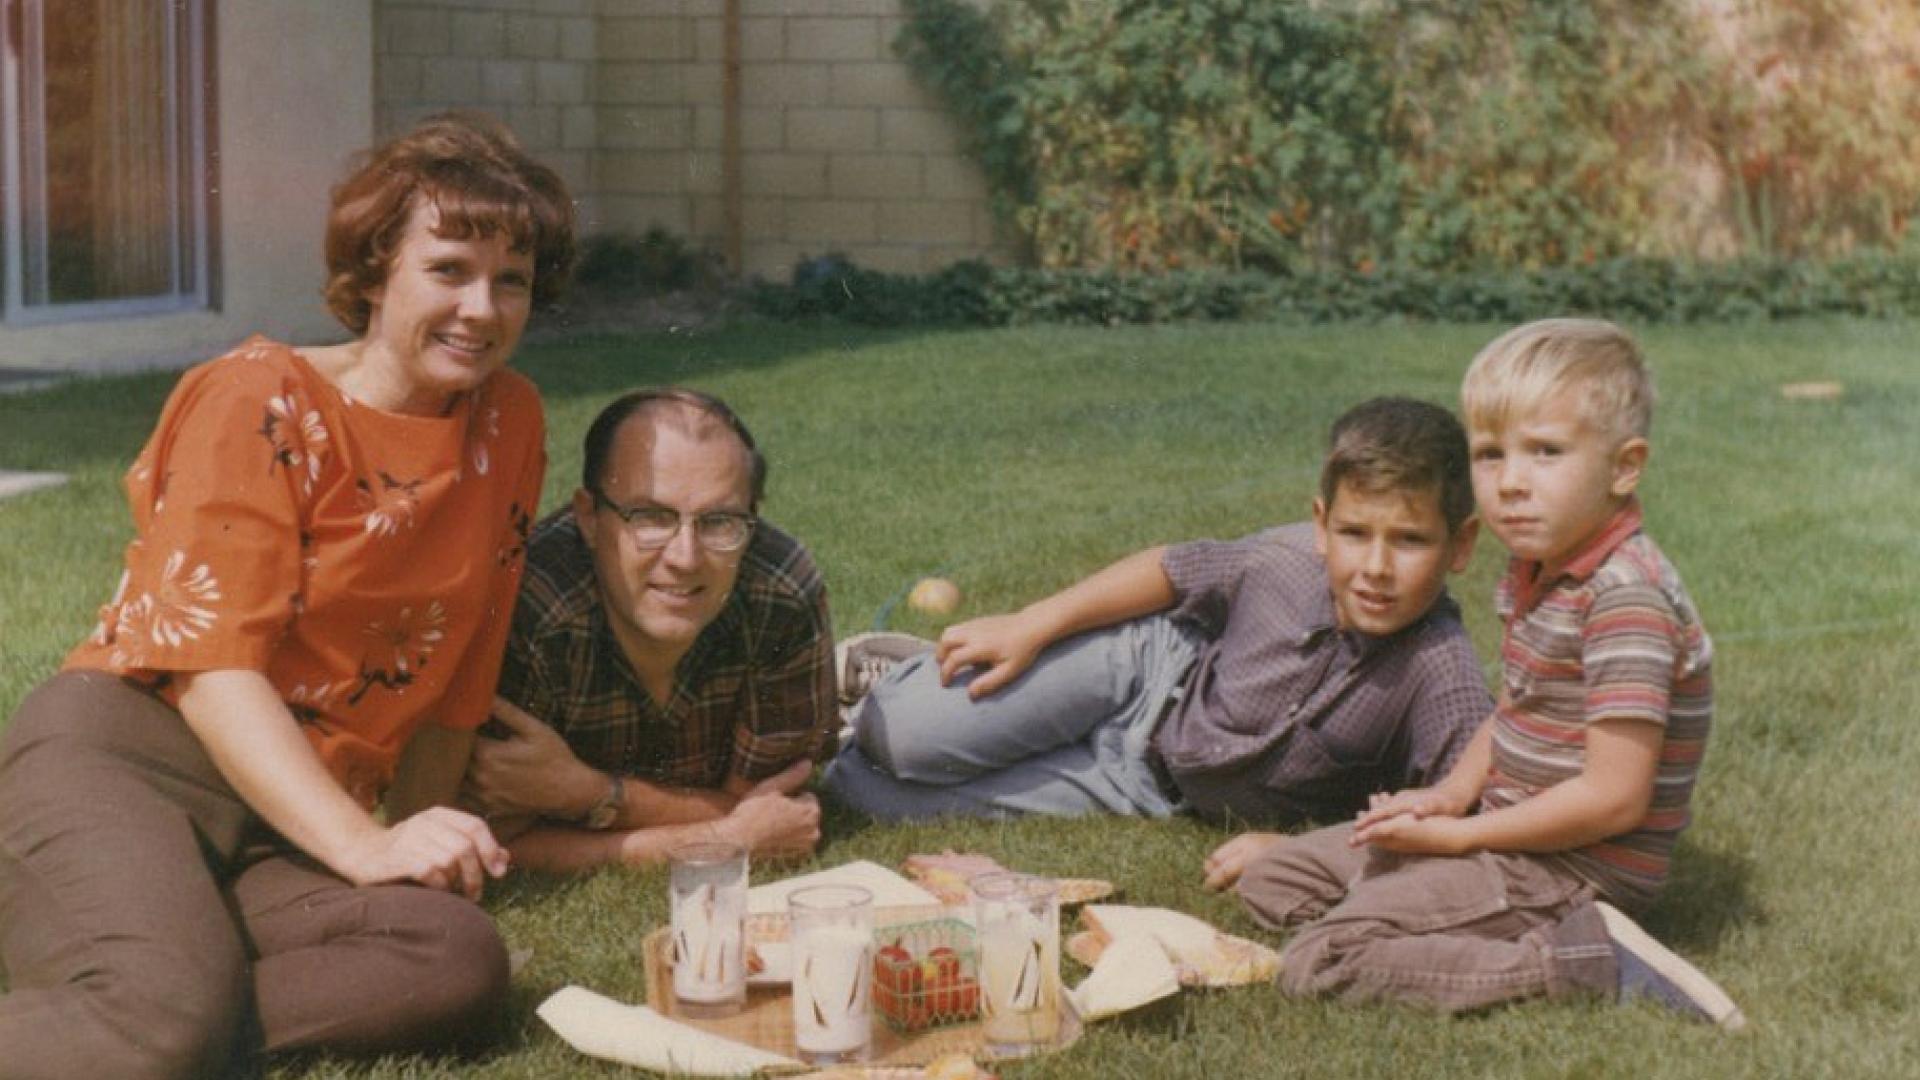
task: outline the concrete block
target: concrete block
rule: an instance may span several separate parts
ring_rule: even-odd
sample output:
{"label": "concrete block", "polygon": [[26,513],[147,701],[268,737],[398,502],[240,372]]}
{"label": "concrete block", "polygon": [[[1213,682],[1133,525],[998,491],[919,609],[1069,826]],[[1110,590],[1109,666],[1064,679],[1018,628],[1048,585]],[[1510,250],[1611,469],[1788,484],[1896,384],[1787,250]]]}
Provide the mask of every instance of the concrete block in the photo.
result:
{"label": "concrete block", "polygon": [[590,151],[599,147],[598,128],[598,109],[589,105],[578,105],[561,108],[561,146],[567,150]]}
{"label": "concrete block", "polygon": [[786,239],[797,243],[817,245],[838,250],[847,245],[874,241],[878,234],[878,215],[876,203],[865,201],[809,200],[790,200],[786,208]]}
{"label": "concrete block", "polygon": [[419,57],[395,54],[376,57],[378,97],[384,102],[399,102],[416,100],[420,97],[423,65]]}
{"label": "concrete block", "polygon": [[718,193],[722,191],[722,158],[718,152],[693,151],[686,154],[688,188],[690,192]]}
{"label": "concrete block", "polygon": [[916,155],[835,154],[830,156],[828,189],[830,196],[836,199],[896,200],[921,198],[923,190],[922,159]]}
{"label": "concrete block", "polygon": [[878,60],[881,55],[877,21],[869,18],[797,18],[788,21],[786,27],[786,59],[797,62],[857,62]]}
{"label": "concrete block", "polygon": [[468,103],[481,99],[482,93],[480,62],[472,58],[425,57],[422,62],[421,97],[427,101],[447,103]]}
{"label": "concrete block", "polygon": [[681,61],[694,59],[691,28],[686,18],[672,17],[668,18],[629,18],[603,19],[600,24],[598,43],[600,56],[607,60]]}
{"label": "concrete block", "polygon": [[678,104],[684,102],[683,72],[679,65],[634,63],[608,63],[598,65],[593,97],[601,104]]}
{"label": "concrete block", "polygon": [[506,20],[506,44],[508,55],[519,58],[539,60],[556,60],[561,58],[561,20],[551,17],[526,14],[509,14]]}
{"label": "concrete block", "polygon": [[445,55],[450,49],[450,17],[445,10],[382,6],[376,9],[382,50],[388,54],[423,56]]}
{"label": "concrete block", "polygon": [[522,103],[534,101],[533,62],[518,60],[481,60],[482,91],[481,100],[490,103]]}
{"label": "concrete block", "polygon": [[[578,204],[592,196],[591,154],[581,151],[548,151],[541,154],[541,159],[560,176]],[[576,213],[585,213],[578,209]]]}
{"label": "concrete block", "polygon": [[627,195],[680,195],[688,191],[687,153],[682,151],[620,151],[606,150],[596,156],[594,171],[594,187],[603,193]]}
{"label": "concrete block", "polygon": [[743,233],[744,237],[767,237],[784,236],[786,232],[786,219],[787,199],[762,199],[742,198]]}
{"label": "concrete block", "polygon": [[742,107],[742,148],[747,151],[776,150],[786,149],[785,132],[785,110],[774,108],[758,108]]}
{"label": "concrete block", "polygon": [[823,106],[829,102],[830,70],[825,64],[755,64],[745,66],[742,74],[741,93],[743,103],[750,106]]}
{"label": "concrete block", "polygon": [[831,0],[742,0],[743,12],[747,14],[785,17],[824,16],[831,13]]}
{"label": "concrete block", "polygon": [[686,235],[691,224],[689,201],[684,197],[640,197],[620,195],[600,197],[600,223],[602,231],[642,234],[655,226],[677,235]]}
{"label": "concrete block", "polygon": [[593,61],[598,59],[598,37],[596,20],[589,18],[567,18],[559,22],[559,56],[563,59],[579,61]]}
{"label": "concrete block", "polygon": [[920,249],[912,246],[871,244],[857,244],[848,246],[841,251],[857,265],[863,268],[898,274],[917,274],[923,272],[923,262]]}
{"label": "concrete block", "polygon": [[945,200],[984,201],[991,197],[983,171],[971,158],[955,155],[933,155],[925,158],[926,193],[929,198]]}
{"label": "concrete block", "polygon": [[742,186],[745,196],[802,198],[823,196],[827,191],[826,155],[784,152],[742,154]]}
{"label": "concrete block", "polygon": [[897,16],[901,10],[901,0],[830,0],[826,5],[828,14],[844,16],[871,16],[876,17]]}
{"label": "concrete block", "polygon": [[504,15],[494,12],[453,12],[451,24],[451,39],[452,51],[456,55],[486,58],[498,57],[506,51],[506,21]]}
{"label": "concrete block", "polygon": [[771,62],[785,59],[785,20],[775,18],[750,18],[742,16],[741,25],[741,54],[743,62]]}
{"label": "concrete block", "polygon": [[[742,236],[747,239],[784,236],[786,201],[777,199],[742,199]],[[693,216],[692,233],[717,251],[723,245],[725,233],[724,199],[717,196],[696,196],[692,201]]]}
{"label": "concrete block", "polygon": [[723,38],[724,22],[720,19],[705,18],[694,20],[691,30],[694,60],[703,63],[720,63],[724,58],[724,45]]}
{"label": "concrete block", "polygon": [[919,201],[875,203],[878,225],[878,238],[886,242],[924,244],[970,244],[974,238],[974,206],[964,203]]}
{"label": "concrete block", "polygon": [[836,64],[832,65],[830,76],[830,99],[832,104],[840,106],[878,106],[934,108],[938,103],[917,83],[904,65],[890,62]]}
{"label": "concrete block", "polygon": [[612,150],[640,149],[685,150],[692,141],[692,113],[686,106],[642,106],[637,107],[610,107],[599,109],[597,131],[600,147]]}
{"label": "concrete block", "polygon": [[536,61],[534,68],[534,93],[536,101],[543,104],[568,105],[582,104],[588,102],[588,66],[581,63],[558,61]]}
{"label": "concrete block", "polygon": [[685,100],[692,104],[707,105],[721,105],[724,99],[724,65],[716,63],[692,63],[681,65]]}
{"label": "concrete block", "polygon": [[809,108],[789,108],[787,112],[787,146],[794,149],[848,152],[871,151],[877,144],[877,113],[870,109]]}
{"label": "concrete block", "polygon": [[933,109],[903,108],[886,108],[879,111],[879,145],[882,150],[951,155],[959,153],[963,144],[957,121],[944,111]]}
{"label": "concrete block", "polygon": [[506,108],[502,117],[516,133],[527,148],[543,157],[549,152],[560,148],[562,136],[559,110],[555,108],[527,105]]}

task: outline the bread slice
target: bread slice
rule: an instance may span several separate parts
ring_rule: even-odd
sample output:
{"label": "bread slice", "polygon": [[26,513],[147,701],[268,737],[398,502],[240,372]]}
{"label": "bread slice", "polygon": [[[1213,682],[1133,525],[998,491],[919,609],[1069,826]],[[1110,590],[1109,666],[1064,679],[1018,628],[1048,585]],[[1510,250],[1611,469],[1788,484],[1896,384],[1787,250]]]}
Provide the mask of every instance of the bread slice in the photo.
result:
{"label": "bread slice", "polygon": [[1188,914],[1167,908],[1092,904],[1082,910],[1080,917],[1091,939],[1075,950],[1070,942],[1070,953],[1086,962],[1080,950],[1091,951],[1095,961],[1108,943],[1127,937],[1149,937],[1163,949],[1179,973],[1181,984],[1192,986],[1231,986],[1271,980],[1278,970],[1279,954],[1265,945],[1221,933],[1206,922]]}

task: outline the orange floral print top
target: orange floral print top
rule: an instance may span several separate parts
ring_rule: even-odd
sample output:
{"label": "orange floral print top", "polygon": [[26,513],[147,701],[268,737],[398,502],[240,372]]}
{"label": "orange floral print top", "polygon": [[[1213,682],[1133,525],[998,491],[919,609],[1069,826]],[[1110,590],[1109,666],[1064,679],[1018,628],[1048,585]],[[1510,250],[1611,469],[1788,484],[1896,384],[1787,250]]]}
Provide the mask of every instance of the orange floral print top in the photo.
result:
{"label": "orange floral print top", "polygon": [[372,808],[391,781],[401,750],[423,722],[467,730],[482,724],[490,707],[545,466],[543,414],[534,386],[517,373],[501,370],[442,417],[404,416],[348,399],[288,346],[257,337],[183,375],[124,481],[137,533],[125,553],[125,571],[93,634],[67,657],[66,668],[100,669],[134,677],[178,705],[172,671],[260,670],[279,691],[330,771],[361,804]]}

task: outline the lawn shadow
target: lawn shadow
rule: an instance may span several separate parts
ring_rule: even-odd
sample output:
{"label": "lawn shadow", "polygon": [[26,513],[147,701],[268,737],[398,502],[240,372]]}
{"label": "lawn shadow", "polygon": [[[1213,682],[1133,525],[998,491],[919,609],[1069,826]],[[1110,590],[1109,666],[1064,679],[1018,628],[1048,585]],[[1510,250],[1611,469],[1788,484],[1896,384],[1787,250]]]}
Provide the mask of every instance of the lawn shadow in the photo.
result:
{"label": "lawn shadow", "polygon": [[1685,947],[1689,952],[1716,953],[1724,939],[1734,930],[1747,925],[1764,926],[1769,917],[1753,893],[1754,862],[1750,855],[1703,846],[1682,840],[1675,857],[1673,877],[1645,920],[1649,930],[1663,941]]}

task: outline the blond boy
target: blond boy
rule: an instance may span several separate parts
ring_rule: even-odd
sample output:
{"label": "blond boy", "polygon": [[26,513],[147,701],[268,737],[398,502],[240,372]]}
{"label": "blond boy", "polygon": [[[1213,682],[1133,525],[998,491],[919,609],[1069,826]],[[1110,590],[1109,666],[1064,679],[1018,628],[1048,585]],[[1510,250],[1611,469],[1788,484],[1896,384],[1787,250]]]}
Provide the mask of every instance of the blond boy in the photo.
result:
{"label": "blond boy", "polygon": [[1513,554],[1497,600],[1505,625],[1499,702],[1454,769],[1437,785],[1377,797],[1355,822],[1277,844],[1246,870],[1237,889],[1256,918],[1274,927],[1311,923],[1286,946],[1280,985],[1288,993],[1412,1003],[1454,1012],[1535,996],[1645,997],[1732,1029],[1745,1023],[1735,1005],[1704,975],[1653,941],[1622,912],[1647,906],[1664,883],[1675,840],[1684,827],[1711,719],[1710,641],[1675,571],[1644,531],[1635,492],[1648,461],[1653,388],[1639,349],[1626,333],[1606,322],[1558,319],[1526,324],[1498,338],[1475,357],[1462,386],[1475,492],[1484,524]]}

